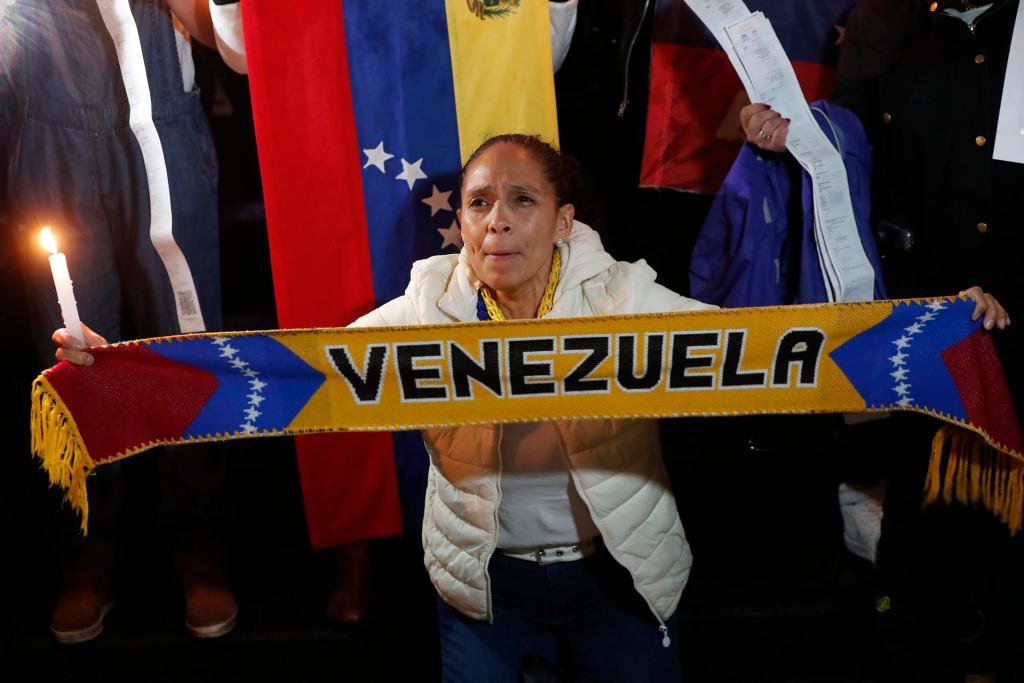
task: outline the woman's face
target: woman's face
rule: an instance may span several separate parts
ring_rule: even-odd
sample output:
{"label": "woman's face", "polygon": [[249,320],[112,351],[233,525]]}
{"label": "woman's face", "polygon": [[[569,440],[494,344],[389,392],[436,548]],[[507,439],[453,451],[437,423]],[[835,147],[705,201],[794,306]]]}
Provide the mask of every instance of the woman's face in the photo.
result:
{"label": "woman's face", "polygon": [[553,186],[546,178],[541,165],[530,152],[513,143],[497,143],[485,150],[468,168],[463,180],[461,206],[458,212],[462,236],[472,267],[481,281],[500,294],[514,294],[530,284],[543,291],[548,279],[554,243],[568,237],[572,225],[573,207],[569,204],[558,206]]}

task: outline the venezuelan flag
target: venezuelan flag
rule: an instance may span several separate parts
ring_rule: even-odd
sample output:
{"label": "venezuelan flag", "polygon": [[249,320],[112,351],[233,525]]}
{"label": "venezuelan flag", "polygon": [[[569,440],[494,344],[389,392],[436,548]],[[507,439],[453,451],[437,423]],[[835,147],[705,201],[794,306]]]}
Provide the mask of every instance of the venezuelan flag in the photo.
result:
{"label": "venezuelan flag", "polygon": [[[460,166],[478,144],[495,133],[530,132],[558,144],[546,0],[305,0],[300,4],[271,0],[243,0],[243,12],[253,106],[265,198],[279,324],[284,327],[343,326],[365,311],[403,293],[414,260],[462,247],[455,216]],[[314,547],[324,547],[356,538],[392,535],[419,525],[427,460],[417,433],[367,434],[300,436],[297,446],[309,530]]]}

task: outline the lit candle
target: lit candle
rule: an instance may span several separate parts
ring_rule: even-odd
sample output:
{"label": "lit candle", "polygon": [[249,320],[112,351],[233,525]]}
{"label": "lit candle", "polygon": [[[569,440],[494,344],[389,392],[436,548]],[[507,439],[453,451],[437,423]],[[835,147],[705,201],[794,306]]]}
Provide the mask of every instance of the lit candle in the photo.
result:
{"label": "lit candle", "polygon": [[65,255],[58,251],[55,238],[50,227],[44,227],[40,234],[40,244],[50,252],[49,262],[65,327],[68,333],[84,344],[84,335],[75,300]]}

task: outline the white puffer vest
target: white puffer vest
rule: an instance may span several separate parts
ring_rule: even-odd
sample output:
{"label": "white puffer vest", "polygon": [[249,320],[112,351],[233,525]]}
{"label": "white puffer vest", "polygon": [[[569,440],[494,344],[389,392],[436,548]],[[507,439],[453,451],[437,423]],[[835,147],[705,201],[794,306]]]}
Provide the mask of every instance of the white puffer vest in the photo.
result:
{"label": "white puffer vest", "polygon": [[[631,573],[636,588],[661,623],[674,613],[689,575],[692,558],[662,461],[656,420],[565,420],[556,422],[573,480],[611,555]],[[484,620],[492,619],[487,566],[497,543],[502,428],[501,424],[424,430],[423,435],[430,458],[422,536],[426,568],[441,598],[469,617]],[[655,272],[645,263],[616,262],[604,250],[595,231],[576,221],[565,245],[560,247],[563,266],[550,317],[573,317],[707,309],[711,307],[679,295],[655,283]],[[446,323],[476,320],[478,281],[464,254],[435,256],[414,264],[406,293],[354,322],[355,326],[385,326]]]}

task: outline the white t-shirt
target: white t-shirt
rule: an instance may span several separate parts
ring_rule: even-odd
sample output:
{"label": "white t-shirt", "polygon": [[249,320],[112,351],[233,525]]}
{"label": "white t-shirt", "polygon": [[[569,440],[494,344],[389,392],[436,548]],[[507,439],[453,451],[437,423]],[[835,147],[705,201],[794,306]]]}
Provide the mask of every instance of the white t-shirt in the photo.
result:
{"label": "white t-shirt", "polygon": [[599,533],[570,476],[558,431],[552,423],[547,421],[504,425],[501,446],[501,500],[498,512],[499,525],[497,548],[521,553],[543,547],[568,546],[597,537]]}

